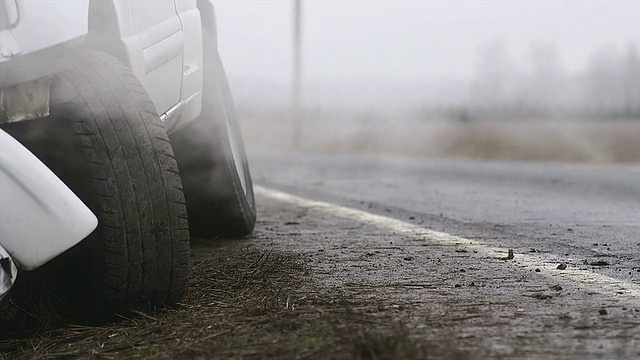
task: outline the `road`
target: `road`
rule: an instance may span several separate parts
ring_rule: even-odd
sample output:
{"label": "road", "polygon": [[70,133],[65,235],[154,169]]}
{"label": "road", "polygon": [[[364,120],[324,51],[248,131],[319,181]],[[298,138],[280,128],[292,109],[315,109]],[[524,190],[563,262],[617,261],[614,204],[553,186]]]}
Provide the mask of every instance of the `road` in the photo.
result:
{"label": "road", "polygon": [[281,238],[277,244],[301,252],[323,251],[315,263],[318,278],[328,285],[360,290],[348,294],[391,304],[401,304],[398,317],[415,328],[417,336],[435,339],[445,336],[455,347],[488,357],[529,358],[625,358],[640,356],[640,171],[639,165],[624,165],[488,162],[456,160],[414,160],[354,155],[291,155],[260,150],[249,153],[259,201],[263,204],[263,225],[276,226],[287,223],[296,225],[295,240]]}

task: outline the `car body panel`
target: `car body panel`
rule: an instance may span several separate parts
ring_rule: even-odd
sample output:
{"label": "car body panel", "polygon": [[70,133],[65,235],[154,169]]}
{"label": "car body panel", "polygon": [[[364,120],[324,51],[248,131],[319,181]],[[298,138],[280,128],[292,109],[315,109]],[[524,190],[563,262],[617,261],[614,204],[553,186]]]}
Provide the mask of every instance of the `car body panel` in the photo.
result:
{"label": "car body panel", "polygon": [[39,1],[5,0],[0,2],[0,88],[17,84],[50,75],[63,70],[68,62],[65,58],[71,49],[79,45],[88,31],[88,18],[89,0],[74,0],[71,7],[67,1]]}
{"label": "car body panel", "polygon": [[[184,36],[180,20],[177,13],[174,1],[115,0],[114,0],[113,4],[117,18],[121,39],[124,44],[132,71],[144,86],[157,109],[161,113],[171,108],[180,101],[180,89],[182,70],[182,56],[184,45]],[[167,84],[175,84],[175,86],[167,86]]]}
{"label": "car body panel", "polygon": [[[0,5],[0,13],[5,13],[5,20],[1,22],[5,28],[0,31],[14,39],[19,51],[9,54],[4,54],[0,50],[0,61],[9,61],[11,57],[20,53],[33,53],[61,43],[67,42],[73,39],[86,34],[88,30],[87,16],[89,4],[89,0],[76,0],[71,7],[67,1],[27,1],[5,0]],[[41,29],[47,31],[33,31],[34,28]]]}
{"label": "car body panel", "polygon": [[203,56],[202,35],[201,16],[197,6],[196,0],[177,0],[177,6],[178,14],[182,24],[185,39],[183,58],[183,66],[181,90],[181,102],[182,108],[179,117],[176,117],[174,121],[170,121],[165,124],[168,132],[170,133],[182,127],[187,123],[199,117],[202,109],[203,67]]}
{"label": "car body panel", "polygon": [[[166,131],[171,133],[199,117],[202,107],[203,64],[202,35],[203,22],[200,7],[204,4],[212,9],[211,1],[194,0],[156,1],[134,0],[103,0],[55,1],[6,0],[0,3],[0,34],[0,88],[48,76],[64,70],[68,62],[66,56],[77,46],[105,52],[115,56],[125,63],[144,86],[159,114],[169,113],[173,116],[164,116]],[[214,20],[206,19],[207,24],[215,24]]]}
{"label": "car body panel", "polygon": [[89,235],[97,226],[97,218],[87,207],[61,180],[27,149],[4,131],[0,129],[0,205],[0,244],[11,256],[22,270],[32,270],[42,265],[75,245]]}
{"label": "car body panel", "polygon": [[145,88],[165,123],[165,127],[168,133],[199,117],[201,110],[202,94],[202,35],[201,18],[197,0],[156,1],[120,0],[92,0],[89,25],[90,31],[84,45],[89,48],[110,53],[125,63],[133,72]]}

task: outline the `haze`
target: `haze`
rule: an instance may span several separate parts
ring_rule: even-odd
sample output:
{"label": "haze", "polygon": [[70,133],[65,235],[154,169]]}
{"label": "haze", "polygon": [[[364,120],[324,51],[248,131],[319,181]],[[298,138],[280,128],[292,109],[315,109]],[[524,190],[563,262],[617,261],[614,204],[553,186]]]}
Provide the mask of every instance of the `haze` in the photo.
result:
{"label": "haze", "polygon": [[[517,65],[526,66],[529,49],[532,43],[556,44],[564,67],[569,73],[584,69],[592,52],[599,47],[609,46],[621,51],[631,44],[638,44],[640,36],[640,1],[324,1],[304,1],[304,37],[305,77],[311,81],[319,79],[369,79],[373,78],[438,80],[443,78],[468,79],[476,72],[476,55],[480,47],[493,42],[502,42]],[[285,81],[289,80],[291,60],[291,1],[219,1],[217,10],[220,32],[220,49],[231,78],[248,77]]]}
{"label": "haze", "polygon": [[[357,151],[396,152],[432,156],[458,156],[549,160],[634,161],[639,157],[638,141],[640,113],[640,1],[303,1],[303,96],[304,118],[295,119],[291,111],[292,17],[293,1],[220,1],[217,6],[220,52],[227,69],[237,106],[247,127],[249,143],[271,139],[272,144],[291,143],[291,123],[299,120],[305,123],[306,133],[316,142],[309,147]],[[537,139],[547,139],[543,147]],[[615,128],[609,120],[619,121]]]}

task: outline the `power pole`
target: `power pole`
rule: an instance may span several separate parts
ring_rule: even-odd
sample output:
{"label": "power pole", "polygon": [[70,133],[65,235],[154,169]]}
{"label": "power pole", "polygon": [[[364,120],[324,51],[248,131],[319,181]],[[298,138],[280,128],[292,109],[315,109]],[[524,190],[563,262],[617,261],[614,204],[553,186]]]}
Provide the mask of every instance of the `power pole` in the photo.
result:
{"label": "power pole", "polygon": [[302,0],[293,0],[293,38],[292,36],[293,60],[292,87],[292,105],[293,137],[292,141],[294,149],[299,149],[301,145],[302,127],[304,119],[302,104],[302,16]]}

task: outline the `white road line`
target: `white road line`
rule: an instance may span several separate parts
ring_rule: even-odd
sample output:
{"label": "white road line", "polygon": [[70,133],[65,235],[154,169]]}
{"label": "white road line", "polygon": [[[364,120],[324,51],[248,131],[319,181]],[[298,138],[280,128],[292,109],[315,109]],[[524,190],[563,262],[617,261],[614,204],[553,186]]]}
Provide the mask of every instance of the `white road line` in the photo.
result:
{"label": "white road line", "polygon": [[[399,220],[363,211],[326,202],[308,199],[283,192],[259,186],[254,186],[254,190],[257,195],[277,201],[326,213],[339,217],[356,221],[399,234],[418,237],[428,242],[443,245],[463,245],[468,249],[485,256],[494,257],[507,253],[507,249],[494,246],[476,240],[459,237],[442,232],[438,232]],[[627,281],[592,272],[587,269],[568,268],[564,270],[555,269],[559,263],[557,255],[516,254],[515,258],[522,267],[540,269],[540,275],[568,284],[572,284],[591,293],[598,293],[633,306],[640,306],[640,286]]]}

